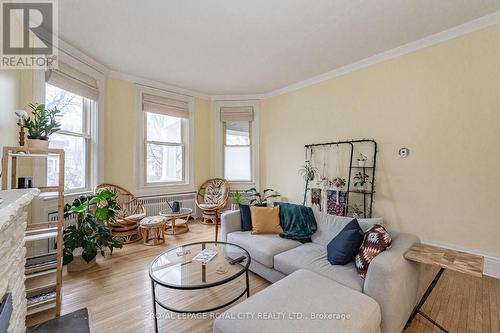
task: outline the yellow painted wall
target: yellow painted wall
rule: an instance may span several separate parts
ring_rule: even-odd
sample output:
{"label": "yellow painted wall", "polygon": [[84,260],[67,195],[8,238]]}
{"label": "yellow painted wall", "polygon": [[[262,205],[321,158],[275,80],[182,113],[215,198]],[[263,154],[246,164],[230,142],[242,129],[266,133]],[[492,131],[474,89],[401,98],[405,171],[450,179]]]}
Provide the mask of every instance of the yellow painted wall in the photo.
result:
{"label": "yellow painted wall", "polygon": [[[261,182],[263,186],[275,188],[294,202],[301,202],[304,185],[296,172],[304,160],[304,144],[355,138],[373,138],[380,144],[376,178],[375,215],[382,216],[391,228],[417,234],[423,239],[500,254],[499,232],[500,228],[500,151],[498,147],[500,140],[500,25],[491,28],[465,36],[290,93],[262,101],[261,128]],[[408,147],[412,151],[408,159],[401,159],[397,154],[399,147]]]}
{"label": "yellow painted wall", "polygon": [[136,124],[135,95],[134,84],[131,82],[107,78],[105,92],[104,129],[105,127],[104,142],[104,182],[119,185],[131,191],[135,190],[135,165],[134,152],[136,144]]}
{"label": "yellow painted wall", "polygon": [[194,172],[194,182],[195,186],[199,186],[208,179],[213,177],[214,173],[212,159],[213,155],[213,138],[214,140],[212,113],[211,111],[212,107],[211,101],[195,98],[195,104],[194,108],[195,112],[195,128],[194,161],[195,165]]}
{"label": "yellow painted wall", "polygon": [[1,70],[0,75],[0,147],[7,145],[18,145],[18,127],[16,124],[16,119],[14,111],[19,108],[20,94],[20,84],[21,76],[19,70]]}
{"label": "yellow painted wall", "polygon": [[[105,144],[104,181],[122,186],[131,190],[135,190],[135,158],[134,153],[137,135],[135,89],[132,82],[110,78],[106,78],[105,107]],[[194,105],[195,120],[194,141],[194,184],[198,186],[213,174],[210,160],[212,147],[211,140],[212,136],[211,103],[207,100],[195,98]]]}

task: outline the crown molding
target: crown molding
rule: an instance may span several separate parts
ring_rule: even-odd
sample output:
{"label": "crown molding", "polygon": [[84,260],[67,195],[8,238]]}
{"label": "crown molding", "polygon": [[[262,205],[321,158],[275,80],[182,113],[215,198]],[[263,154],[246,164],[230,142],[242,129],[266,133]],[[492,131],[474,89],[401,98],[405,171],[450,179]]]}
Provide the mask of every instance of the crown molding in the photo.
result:
{"label": "crown molding", "polygon": [[209,98],[213,101],[239,101],[246,100],[244,101],[257,100],[261,100],[266,98],[268,94],[241,94],[239,95],[213,95]]}
{"label": "crown molding", "polygon": [[182,88],[157,81],[148,79],[133,75],[111,70],[109,73],[109,77],[117,79],[131,82],[147,87],[156,89],[160,89],[165,91],[187,96],[190,97],[195,97],[203,99],[210,100],[211,99],[210,95],[204,93]]}
{"label": "crown molding", "polygon": [[62,52],[68,56],[90,67],[105,76],[111,71],[104,65],[93,58],[72,45],[60,38],[58,38],[58,43],[57,48],[59,52]]}
{"label": "crown molding", "polygon": [[500,23],[500,10],[493,13],[465,23],[460,25],[406,44],[344,66],[338,68],[320,75],[277,89],[266,94],[266,98],[272,97],[284,94],[325,81],[347,74],[351,72],[377,64],[386,61],[435,45],[477,31],[481,30]]}

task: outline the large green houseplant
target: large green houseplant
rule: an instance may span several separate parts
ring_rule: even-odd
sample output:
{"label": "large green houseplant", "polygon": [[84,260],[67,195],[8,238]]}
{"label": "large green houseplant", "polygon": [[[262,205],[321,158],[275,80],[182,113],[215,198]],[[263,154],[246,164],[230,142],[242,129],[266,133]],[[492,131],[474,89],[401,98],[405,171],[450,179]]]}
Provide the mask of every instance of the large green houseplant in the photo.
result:
{"label": "large green houseplant", "polygon": [[60,130],[61,126],[60,122],[56,119],[60,116],[61,111],[56,108],[51,109],[47,109],[44,104],[38,104],[29,104],[31,111],[31,115],[23,120],[22,126],[27,129],[28,135],[28,146],[35,148],[48,148],[48,139],[51,134]]}
{"label": "large green houseplant", "polygon": [[269,199],[274,198],[280,197],[280,194],[273,189],[264,189],[264,190],[261,195],[256,188],[252,188],[244,192],[247,193],[247,194],[250,200],[250,205],[265,206],[267,206],[268,202]]}
{"label": "large green houseplant", "polygon": [[123,239],[119,237],[113,237],[111,230],[105,223],[114,219],[116,207],[115,194],[109,191],[101,191],[92,195],[83,195],[77,198],[70,204],[66,204],[64,210],[64,218],[72,216],[76,217],[76,225],[72,225],[65,228],[63,233],[64,245],[64,263],[69,264],[68,271],[76,271],[94,266],[98,251],[103,257],[105,254],[105,248],[108,248],[112,254],[114,248],[121,248],[123,244]]}

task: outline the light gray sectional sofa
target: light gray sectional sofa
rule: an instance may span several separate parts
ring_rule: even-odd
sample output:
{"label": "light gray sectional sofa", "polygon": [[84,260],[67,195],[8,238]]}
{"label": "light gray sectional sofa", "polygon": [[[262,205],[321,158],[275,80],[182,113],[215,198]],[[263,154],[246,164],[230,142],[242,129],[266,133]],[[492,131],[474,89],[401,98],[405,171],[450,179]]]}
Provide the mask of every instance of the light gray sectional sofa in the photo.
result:
{"label": "light gray sectional sofa", "polygon": [[[370,265],[365,280],[358,275],[353,262],[346,265],[331,265],[327,259],[326,246],[343,228],[352,218],[331,215],[314,211],[318,229],[312,237],[312,242],[303,244],[297,241],[281,238],[277,235],[253,235],[249,232],[241,231],[240,211],[231,211],[223,214],[221,220],[221,240],[240,245],[251,254],[250,270],[271,282],[278,282],[227,311],[250,311],[260,307],[282,311],[303,308],[294,302],[303,302],[305,308],[327,311],[327,312],[354,311],[351,306],[364,308],[367,313],[363,318],[358,312],[356,320],[348,321],[320,321],[326,325],[325,330],[318,329],[313,332],[357,332],[356,328],[365,325],[374,329],[365,328],[362,332],[375,332],[392,333],[401,332],[416,302],[416,296],[419,280],[419,265],[404,259],[403,255],[413,244],[420,241],[416,236],[404,233],[390,232],[393,242],[391,248],[376,256]],[[275,332],[273,321],[261,320],[236,321],[217,319],[214,323],[214,333],[242,332]],[[280,294],[290,294],[292,284],[301,294],[290,299],[286,308],[273,301],[273,297]],[[382,219],[357,219],[364,232],[375,224],[383,224]],[[291,321],[286,331],[293,331],[300,326],[297,321]],[[320,288],[316,288],[316,284],[325,285],[331,283],[322,293]],[[318,322],[303,321],[302,324],[313,324]],[[330,330],[338,326],[341,330]],[[249,330],[242,329],[248,324]],[[377,323],[377,310],[380,316]],[[261,302],[267,306],[258,306]],[[342,322],[348,326],[339,326]],[[333,293],[332,288],[339,292]],[[267,293],[270,297],[264,299]]]}

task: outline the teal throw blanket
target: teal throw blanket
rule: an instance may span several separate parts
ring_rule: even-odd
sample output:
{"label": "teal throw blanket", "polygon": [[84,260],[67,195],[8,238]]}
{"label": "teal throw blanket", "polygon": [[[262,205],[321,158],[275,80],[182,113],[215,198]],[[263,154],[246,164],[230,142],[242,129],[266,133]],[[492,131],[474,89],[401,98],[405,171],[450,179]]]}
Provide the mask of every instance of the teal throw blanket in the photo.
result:
{"label": "teal throw blanket", "polygon": [[312,210],[310,207],[282,202],[278,202],[274,204],[280,207],[280,223],[284,231],[279,237],[296,240],[303,242],[311,242],[310,237],[317,231],[317,227],[314,215]]}

